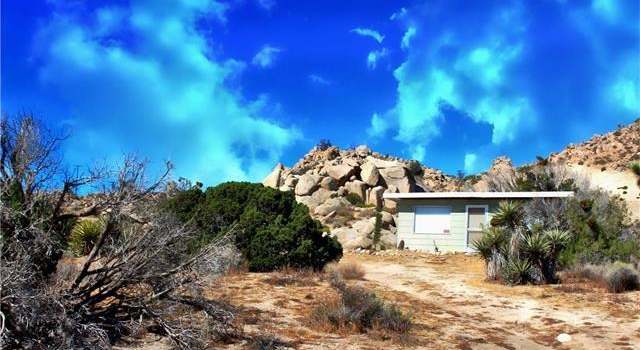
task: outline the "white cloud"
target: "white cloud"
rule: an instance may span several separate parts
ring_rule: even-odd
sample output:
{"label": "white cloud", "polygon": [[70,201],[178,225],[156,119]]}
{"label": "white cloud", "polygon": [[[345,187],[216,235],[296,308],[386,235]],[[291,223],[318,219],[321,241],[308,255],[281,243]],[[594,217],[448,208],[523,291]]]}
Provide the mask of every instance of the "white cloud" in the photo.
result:
{"label": "white cloud", "polygon": [[315,84],[322,85],[330,85],[331,83],[330,81],[323,77],[317,74],[310,74],[308,77],[309,81]]}
{"label": "white cloud", "polygon": [[397,20],[404,18],[407,14],[407,12],[406,8],[402,7],[397,11],[392,14],[389,19],[390,20],[392,21]]}
{"label": "white cloud", "polygon": [[268,11],[269,11],[276,5],[276,1],[274,0],[257,0],[259,6],[263,8]]}
{"label": "white cloud", "polygon": [[464,159],[464,170],[465,174],[472,174],[476,172],[476,168],[477,156],[475,153],[466,153]]}
{"label": "white cloud", "polygon": [[389,51],[385,48],[381,48],[383,49],[370,51],[367,57],[367,65],[369,69],[375,69],[379,60],[387,56]]}
{"label": "white cloud", "polygon": [[262,68],[266,68],[271,67],[274,63],[279,53],[283,51],[281,49],[267,44],[262,47],[260,51],[255,54],[252,60],[252,64],[258,66]]}
{"label": "white cloud", "polygon": [[[207,44],[212,38],[202,36],[196,29],[198,20],[204,16],[223,17],[223,6],[211,1],[173,3],[160,7],[153,1],[136,0],[129,6],[116,7],[122,15],[117,26],[100,25],[108,30],[97,31],[91,23],[98,22],[77,18],[72,14],[59,13],[50,20],[39,35],[44,49],[38,53],[44,63],[39,70],[41,81],[73,108],[70,117],[77,121],[74,134],[65,151],[70,163],[87,164],[89,156],[116,160],[122,152],[138,151],[153,160],[171,159],[176,165],[176,175],[213,184],[227,180],[259,180],[266,174],[288,146],[301,137],[298,130],[289,126],[281,126],[269,119],[266,98],[248,102],[239,92],[227,87],[240,73],[244,65],[236,60],[213,59]],[[135,50],[114,39],[123,35],[131,37],[136,43]]]}
{"label": "white cloud", "polygon": [[408,49],[411,41],[416,34],[417,30],[414,26],[410,26],[405,32],[402,38],[401,43],[401,48],[404,49]]}
{"label": "white cloud", "polygon": [[377,138],[383,136],[387,131],[390,127],[386,119],[379,116],[378,113],[374,113],[371,119],[370,126],[367,130],[367,134],[371,137]]}
{"label": "white cloud", "polygon": [[351,30],[351,32],[355,33],[362,36],[369,37],[373,38],[375,40],[379,43],[380,43],[384,40],[384,36],[382,35],[377,31],[372,29],[366,28],[362,28],[358,27]]}

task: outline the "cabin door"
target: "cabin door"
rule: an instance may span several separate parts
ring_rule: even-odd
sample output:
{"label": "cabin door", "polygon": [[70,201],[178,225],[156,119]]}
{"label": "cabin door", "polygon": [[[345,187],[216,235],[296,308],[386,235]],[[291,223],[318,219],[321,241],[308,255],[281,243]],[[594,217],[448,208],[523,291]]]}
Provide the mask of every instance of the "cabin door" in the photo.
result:
{"label": "cabin door", "polygon": [[478,205],[474,206],[466,206],[467,218],[467,247],[473,248],[473,242],[480,239],[482,236],[482,232],[487,223],[487,215],[488,207],[483,205]]}

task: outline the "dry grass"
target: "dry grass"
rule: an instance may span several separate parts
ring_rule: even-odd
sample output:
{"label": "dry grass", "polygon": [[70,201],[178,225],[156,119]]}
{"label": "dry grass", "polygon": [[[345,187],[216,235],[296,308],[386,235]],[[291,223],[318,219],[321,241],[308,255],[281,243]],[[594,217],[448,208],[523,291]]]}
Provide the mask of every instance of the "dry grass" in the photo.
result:
{"label": "dry grass", "polygon": [[356,262],[352,261],[337,263],[333,263],[326,266],[325,271],[330,274],[333,273],[338,273],[343,279],[348,280],[363,280],[366,273],[362,265]]}
{"label": "dry grass", "polygon": [[322,276],[322,274],[311,269],[302,269],[288,268],[288,267],[279,270],[271,274],[265,279],[263,281],[268,284],[276,286],[288,286],[292,285],[299,286],[314,286],[318,285],[318,281]]}

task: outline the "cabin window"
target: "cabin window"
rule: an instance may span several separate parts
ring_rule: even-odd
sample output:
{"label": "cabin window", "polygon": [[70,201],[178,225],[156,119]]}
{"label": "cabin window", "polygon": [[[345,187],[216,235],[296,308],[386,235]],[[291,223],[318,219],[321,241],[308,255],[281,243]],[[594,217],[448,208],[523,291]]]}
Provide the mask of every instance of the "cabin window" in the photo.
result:
{"label": "cabin window", "polygon": [[414,208],[414,233],[437,234],[448,234],[450,231],[450,220],[451,208],[446,206],[419,206]]}

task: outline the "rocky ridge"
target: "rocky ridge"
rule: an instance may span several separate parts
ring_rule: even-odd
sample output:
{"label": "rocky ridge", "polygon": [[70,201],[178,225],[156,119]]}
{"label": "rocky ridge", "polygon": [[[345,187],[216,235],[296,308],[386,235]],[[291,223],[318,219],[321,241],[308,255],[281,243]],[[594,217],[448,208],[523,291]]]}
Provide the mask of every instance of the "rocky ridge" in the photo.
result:
{"label": "rocky ridge", "polygon": [[291,168],[286,168],[279,163],[263,181],[263,185],[285,191],[294,191],[297,201],[309,207],[310,214],[328,228],[331,234],[337,237],[345,249],[370,248],[374,246],[373,238],[377,213],[380,213],[382,227],[377,245],[388,249],[396,246],[396,229],[393,215],[395,211],[395,202],[383,199],[383,193],[439,191],[454,191],[456,187],[454,179],[438,170],[421,166],[418,162],[403,160],[399,158],[384,156],[363,145],[354,149],[342,150],[335,147],[315,147]]}

